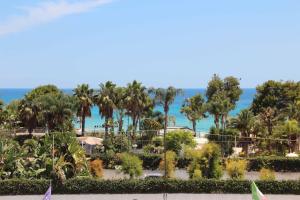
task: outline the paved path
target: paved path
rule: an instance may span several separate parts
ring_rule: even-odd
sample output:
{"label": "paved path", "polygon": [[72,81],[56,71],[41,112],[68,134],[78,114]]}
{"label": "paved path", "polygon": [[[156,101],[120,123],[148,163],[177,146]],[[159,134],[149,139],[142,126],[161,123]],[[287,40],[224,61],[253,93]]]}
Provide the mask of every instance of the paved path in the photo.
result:
{"label": "paved path", "polygon": [[[251,195],[239,194],[168,194],[166,199],[163,198],[163,194],[116,194],[112,195],[108,194],[100,195],[53,195],[51,200],[209,200],[251,200]],[[0,200],[42,200],[43,196],[0,196]],[[294,195],[267,195],[268,200],[299,200],[300,196]]]}
{"label": "paved path", "polygon": [[[276,180],[299,180],[300,178],[300,172],[275,172]],[[104,169],[104,179],[121,179],[125,177],[127,177],[122,174],[117,172],[116,170]],[[175,171],[175,177],[178,178],[186,180],[190,178],[189,177],[187,171],[183,169],[180,169]],[[259,180],[259,172],[246,172],[245,177],[246,180]],[[161,171],[157,170],[152,171],[150,170],[144,170],[144,175],[154,173],[161,173]],[[222,178],[223,179],[229,179],[229,176],[224,172],[225,173]]]}

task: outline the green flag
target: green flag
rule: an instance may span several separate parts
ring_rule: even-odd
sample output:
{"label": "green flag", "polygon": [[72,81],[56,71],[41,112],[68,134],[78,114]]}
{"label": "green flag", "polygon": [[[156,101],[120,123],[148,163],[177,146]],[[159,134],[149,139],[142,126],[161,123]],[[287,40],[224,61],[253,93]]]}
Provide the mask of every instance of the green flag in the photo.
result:
{"label": "green flag", "polygon": [[255,183],[256,182],[252,182],[251,187],[252,196],[252,200],[267,200],[267,199],[258,188]]}

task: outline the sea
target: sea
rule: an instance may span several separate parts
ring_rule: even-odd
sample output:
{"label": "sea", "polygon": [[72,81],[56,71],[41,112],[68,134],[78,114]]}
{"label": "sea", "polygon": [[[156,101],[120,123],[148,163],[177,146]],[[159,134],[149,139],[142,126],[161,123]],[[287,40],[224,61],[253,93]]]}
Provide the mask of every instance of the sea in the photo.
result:
{"label": "sea", "polygon": [[[171,106],[169,115],[172,116],[176,119],[176,123],[170,125],[180,126],[184,126],[192,128],[192,124],[184,115],[180,113],[180,109],[185,99],[193,96],[199,93],[205,95],[205,89],[183,89],[184,94],[181,96],[177,96],[174,102]],[[230,116],[233,117],[237,115],[242,109],[248,108],[251,104],[253,99],[256,92],[255,88],[247,88],[249,89],[244,89],[239,101],[237,103],[235,109],[230,112]],[[14,100],[23,98],[25,94],[31,91],[33,89],[10,89],[0,88],[0,99],[6,104],[7,104]],[[104,121],[100,116],[98,108],[95,105],[92,109],[92,116],[86,120],[86,126],[89,131],[95,131],[101,128]],[[213,120],[212,116],[208,116],[210,117],[200,120],[197,124],[197,132],[208,132],[210,128],[213,124]],[[124,119],[124,126],[126,127],[130,122],[129,116]],[[71,94],[73,93],[72,89],[61,89],[67,94]],[[163,108],[157,107],[154,109],[162,111]],[[80,127],[79,126],[78,122],[74,122],[76,127]]]}

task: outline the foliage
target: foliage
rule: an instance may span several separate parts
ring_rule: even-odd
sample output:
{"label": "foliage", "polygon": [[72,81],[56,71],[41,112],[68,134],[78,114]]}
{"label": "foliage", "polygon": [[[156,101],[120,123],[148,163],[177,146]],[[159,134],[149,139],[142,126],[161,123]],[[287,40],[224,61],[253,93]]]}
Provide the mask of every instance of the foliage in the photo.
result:
{"label": "foliage", "polygon": [[165,139],[166,145],[166,149],[169,150],[173,151],[178,154],[183,148],[183,146],[195,147],[196,143],[195,143],[193,134],[192,132],[184,131],[178,130],[180,131],[173,131],[166,134],[166,141]]}
{"label": "foliage", "polygon": [[[134,179],[132,180],[107,180],[88,178],[76,178],[67,180],[65,183],[57,185],[53,184],[53,193],[56,194],[120,194],[126,194],[130,193],[134,194],[139,193],[197,193],[224,193],[247,194],[251,193],[250,189],[251,181],[231,180],[205,180],[207,179],[195,180],[157,179],[145,180]],[[0,195],[13,195],[44,194],[49,186],[49,180],[25,180],[19,179],[17,180],[8,180],[0,181]],[[294,181],[256,181],[257,185],[262,192],[266,194],[300,194],[300,181]]]}
{"label": "foliage", "polygon": [[230,159],[226,161],[226,170],[228,174],[231,178],[232,179],[244,179],[245,174],[247,167],[247,161],[245,160]]}
{"label": "foliage", "polygon": [[[276,138],[285,139],[289,139],[289,143],[287,144],[281,144],[281,145],[285,145],[289,146],[290,153],[291,152],[295,152],[298,150],[299,144],[300,141],[297,141],[297,140],[300,135],[300,129],[298,121],[294,120],[288,120],[283,123],[275,127],[274,134],[274,135]],[[276,146],[280,145],[280,144],[276,144],[278,145]]]}
{"label": "foliage", "polygon": [[91,117],[91,108],[93,104],[93,89],[90,89],[88,84],[80,84],[82,85],[78,85],[77,88],[74,89],[74,93],[73,95],[75,96],[77,107],[77,116],[80,117],[81,127],[82,135],[84,135],[85,131],[85,118],[87,117]]}
{"label": "foliage", "polygon": [[115,101],[116,103],[116,84],[115,84],[110,81],[105,82],[107,83],[101,84],[100,85],[100,89],[99,93],[95,96],[94,100],[95,104],[99,107],[99,113],[101,117],[105,119],[103,126],[105,129],[105,138],[109,137],[108,136],[108,132],[109,128],[113,128],[115,126],[109,122],[111,121],[113,122],[114,111],[116,108]]}
{"label": "foliage", "polygon": [[131,179],[137,177],[141,176],[143,171],[142,164],[142,162],[137,156],[129,154],[130,153],[123,153],[120,155],[121,163],[121,171],[124,173],[129,175]]}
{"label": "foliage", "polygon": [[260,176],[259,174],[260,180],[267,181],[274,181],[275,179],[275,175],[274,171],[266,168],[262,168],[259,172]]}
{"label": "foliage", "polygon": [[251,171],[258,171],[262,169],[262,168],[266,168],[271,169],[277,172],[300,172],[300,158],[296,158],[276,157],[257,157],[255,158],[249,158],[248,161],[248,170]]}
{"label": "foliage", "polygon": [[190,153],[190,157],[192,160],[188,168],[188,172],[190,176],[190,178],[192,178],[195,172],[195,170],[199,170],[202,172],[202,176],[205,178],[213,178],[217,179],[221,178],[222,174],[222,169],[220,157],[220,150],[219,146],[213,143],[209,143],[209,144],[204,145],[202,149],[200,150],[195,150],[191,152]]}
{"label": "foliage", "polygon": [[162,107],[164,111],[165,116],[164,122],[164,126],[165,132],[166,134],[166,129],[168,125],[168,115],[170,106],[174,101],[176,96],[182,94],[182,90],[181,89],[177,89],[171,86],[166,89],[162,88],[154,89],[155,88],[151,88],[149,91],[150,93],[154,95],[154,100],[155,104]]}
{"label": "foliage", "polygon": [[273,109],[279,110],[282,111],[295,102],[299,99],[300,95],[300,83],[298,82],[286,81],[288,82],[275,81],[271,80],[259,85],[256,89],[256,94],[252,104],[251,109],[253,110],[254,114],[258,114],[269,107]]}
{"label": "foliage", "polygon": [[133,82],[128,84],[126,90],[125,107],[127,111],[127,114],[131,117],[132,123],[133,132],[132,133],[133,139],[135,139],[135,134],[137,127],[139,119],[148,111],[153,107],[153,103],[149,96],[145,87],[140,83],[134,80]]}
{"label": "foliage", "polygon": [[243,147],[243,153],[244,151],[247,156],[248,154],[248,148],[249,144],[251,141],[249,137],[253,132],[255,124],[255,119],[253,114],[250,110],[246,109],[245,109],[241,111],[236,118],[232,118],[230,121],[230,126],[236,129],[240,132],[242,142],[240,142],[242,147]]}
{"label": "foliage", "polygon": [[221,149],[221,152],[223,156],[230,156],[233,152],[233,148],[235,144],[234,145],[235,138],[238,134],[237,130],[232,128],[220,129],[219,129],[215,127],[211,127],[209,133],[208,137],[209,141],[213,142],[219,145]]}
{"label": "foliage", "polygon": [[49,93],[51,94],[46,94],[40,97],[35,99],[35,103],[38,107],[39,112],[38,113],[38,124],[43,127],[45,127],[50,131],[72,131],[73,127],[72,121],[73,119],[73,115],[76,109],[74,99],[70,96],[63,94],[64,93],[55,94]]}
{"label": "foliage", "polygon": [[229,111],[235,108],[236,102],[238,101],[242,91],[240,88],[240,84],[238,79],[234,77],[230,76],[231,77],[227,77],[223,80],[217,75],[215,74],[209,83],[206,91],[207,103],[208,112],[214,116],[214,121],[216,128],[219,128],[220,124],[221,124],[222,129],[226,128],[226,122],[228,115]]}
{"label": "foliage", "polygon": [[99,178],[103,177],[103,164],[102,160],[98,159],[96,159],[91,161],[90,160],[89,168],[91,175],[93,175],[95,177]]}
{"label": "foliage", "polygon": [[164,171],[166,172],[165,176],[168,178],[174,178],[176,162],[176,153],[172,151],[167,151],[166,154],[166,161],[164,158],[164,156],[163,156],[159,166],[160,170]]}
{"label": "foliage", "polygon": [[187,118],[187,119],[191,121],[193,126],[193,131],[196,132],[196,122],[200,120],[207,117],[205,114],[207,110],[205,103],[205,101],[201,94],[198,94],[194,96],[185,100],[184,103],[181,108],[180,112],[184,114]]}

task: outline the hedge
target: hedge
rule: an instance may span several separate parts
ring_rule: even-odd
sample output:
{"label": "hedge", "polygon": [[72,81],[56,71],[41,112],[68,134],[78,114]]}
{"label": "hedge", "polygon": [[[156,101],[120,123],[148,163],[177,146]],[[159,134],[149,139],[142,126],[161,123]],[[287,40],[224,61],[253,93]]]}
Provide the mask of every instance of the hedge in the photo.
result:
{"label": "hedge", "polygon": [[[300,158],[296,158],[276,157],[257,157],[253,158],[248,158],[248,171],[258,171],[262,168],[269,168],[274,170],[278,172],[300,172]],[[143,168],[153,170],[157,169],[161,160],[161,155],[157,154],[136,154],[143,162]],[[179,158],[177,161],[177,166],[175,167],[182,168],[187,168],[191,160],[184,158]],[[103,160],[105,168],[114,168],[114,166],[109,166],[108,162],[109,163],[111,163],[112,159],[113,158],[109,157],[103,155],[99,158]],[[115,161],[115,164],[121,164],[117,161]],[[223,160],[223,164],[225,165],[225,160]]]}
{"label": "hedge", "polygon": [[[211,180],[207,179],[199,180],[175,180],[153,179],[143,180],[139,179],[133,180],[103,180],[87,178],[68,179],[64,184],[53,186],[53,193],[58,194],[105,194],[109,193],[112,194],[135,193],[162,193],[166,192],[169,193],[234,193],[243,194],[250,193],[250,181],[224,180]],[[0,182],[0,195],[11,195],[44,194],[49,185],[49,181],[45,180],[4,180]],[[268,194],[300,194],[300,180],[298,181],[257,181],[256,183],[262,192]]]}
{"label": "hedge", "polygon": [[255,158],[249,158],[248,160],[249,162],[248,167],[248,171],[258,171],[262,168],[269,168],[274,170],[278,172],[282,171],[283,172],[300,172],[300,158],[296,158],[276,157],[257,157]]}

